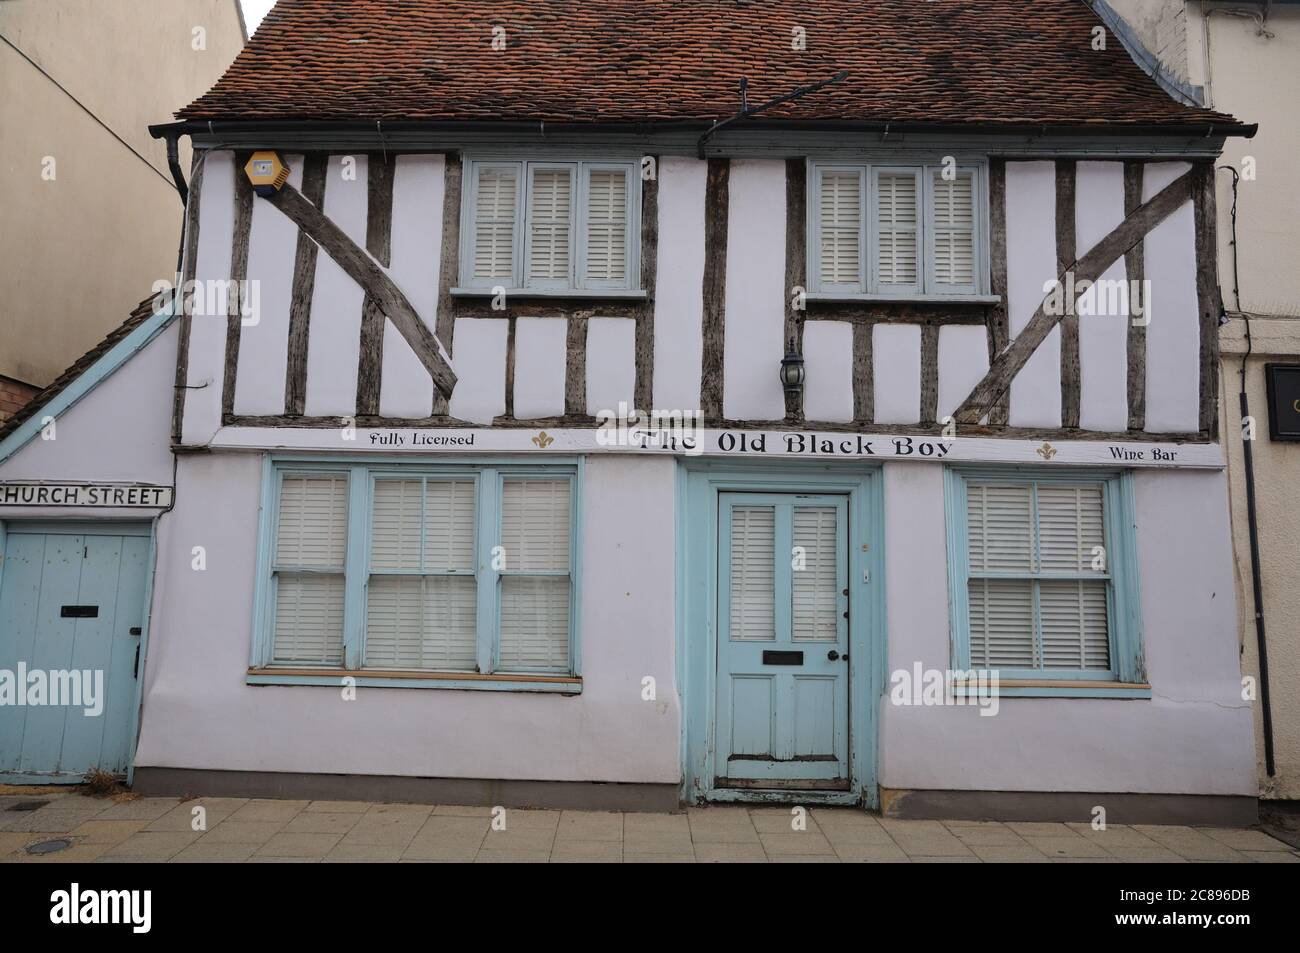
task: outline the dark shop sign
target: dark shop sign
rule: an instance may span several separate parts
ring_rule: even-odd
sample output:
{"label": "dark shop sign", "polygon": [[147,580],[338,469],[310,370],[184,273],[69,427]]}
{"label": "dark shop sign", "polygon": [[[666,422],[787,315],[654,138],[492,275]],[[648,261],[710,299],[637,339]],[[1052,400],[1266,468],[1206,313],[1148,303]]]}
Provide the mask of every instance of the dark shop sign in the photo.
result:
{"label": "dark shop sign", "polygon": [[1265,369],[1268,399],[1270,435],[1274,441],[1300,441],[1300,364],[1266,364]]}

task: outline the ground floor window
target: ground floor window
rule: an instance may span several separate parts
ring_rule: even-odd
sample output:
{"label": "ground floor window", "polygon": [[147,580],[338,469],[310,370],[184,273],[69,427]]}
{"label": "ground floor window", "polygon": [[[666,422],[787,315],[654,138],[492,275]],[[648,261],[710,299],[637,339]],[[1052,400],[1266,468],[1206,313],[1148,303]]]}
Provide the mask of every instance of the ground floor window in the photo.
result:
{"label": "ground floor window", "polygon": [[428,673],[501,674],[574,674],[574,591],[576,468],[555,466],[465,466],[425,468],[278,462],[270,470],[263,550],[263,594],[259,599],[253,667]]}
{"label": "ground floor window", "polygon": [[953,469],[948,472],[949,561],[955,667],[959,669],[996,669],[1003,678],[1141,682],[1132,503],[1128,476],[1114,473],[973,470]]}

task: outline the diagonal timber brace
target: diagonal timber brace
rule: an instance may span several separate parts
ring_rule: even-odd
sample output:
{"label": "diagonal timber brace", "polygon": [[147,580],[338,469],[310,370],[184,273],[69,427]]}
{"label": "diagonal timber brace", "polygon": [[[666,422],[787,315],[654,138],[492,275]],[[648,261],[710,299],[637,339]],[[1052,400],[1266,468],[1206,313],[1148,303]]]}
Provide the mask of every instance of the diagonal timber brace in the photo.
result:
{"label": "diagonal timber brace", "polygon": [[[1108,268],[1166,218],[1186,202],[1193,198],[1194,169],[1177,179],[1136,210],[1084,255],[1064,269],[1058,280],[1064,284],[1066,274],[1073,272],[1075,289],[1083,282],[1095,283]],[[997,355],[986,374],[952,416],[957,424],[977,424],[1009,388],[1012,381],[1065,314],[1048,314],[1048,305],[1055,295],[1048,294],[1019,335]],[[1075,298],[1086,292],[1088,285],[1084,285]]]}
{"label": "diagonal timber brace", "polygon": [[448,399],[458,380],[440,344],[402,292],[373,257],[349,238],[336,224],[292,186],[287,184],[267,199],[291,220],[338,264],[378,305],[413,350],[430,375],[438,392]]}

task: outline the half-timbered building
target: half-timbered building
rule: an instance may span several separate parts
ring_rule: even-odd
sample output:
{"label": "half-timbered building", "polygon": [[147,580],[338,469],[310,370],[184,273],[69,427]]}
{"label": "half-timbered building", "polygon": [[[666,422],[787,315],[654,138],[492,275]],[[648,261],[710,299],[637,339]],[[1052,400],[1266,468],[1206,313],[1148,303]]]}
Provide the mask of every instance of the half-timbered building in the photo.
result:
{"label": "half-timbered building", "polygon": [[[35,634],[68,630],[53,597],[20,602],[51,560],[71,558],[60,524],[88,539],[140,514],[151,587],[140,608],[142,720],[125,714],[140,789],[658,808],[707,799],[863,804],[897,814],[1069,819],[1243,819],[1255,810],[1251,709],[1242,698],[1226,484],[1218,424],[1213,164],[1226,138],[1255,132],[1237,119],[1178,100],[1146,73],[1086,5],[1073,0],[768,3],[279,2],[223,80],[156,133],[193,140],[180,286],[91,365],[106,383],[85,403],[58,392],[10,426],[0,459],[3,592]],[[115,481],[165,485],[169,492],[130,512],[61,505],[48,484]]]}

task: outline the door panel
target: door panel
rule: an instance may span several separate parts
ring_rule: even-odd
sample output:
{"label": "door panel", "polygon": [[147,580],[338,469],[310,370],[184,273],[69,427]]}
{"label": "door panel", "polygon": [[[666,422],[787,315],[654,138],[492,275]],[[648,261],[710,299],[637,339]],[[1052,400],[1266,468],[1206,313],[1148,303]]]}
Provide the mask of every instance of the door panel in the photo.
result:
{"label": "door panel", "polygon": [[67,672],[64,690],[76,683],[82,689],[81,704],[28,704],[9,708],[0,728],[0,773],[29,775],[52,780],[76,780],[91,766],[119,774],[127,768],[136,682],[136,656],[145,615],[144,597],[148,567],[149,541],[146,536],[24,532],[16,527],[7,534],[4,567],[0,579],[0,667],[16,673],[21,663],[28,673]]}
{"label": "door panel", "polygon": [[715,783],[720,786],[846,788],[848,784],[848,696],[847,498],[793,494],[725,493],[720,495],[718,590],[719,629],[714,762]]}

